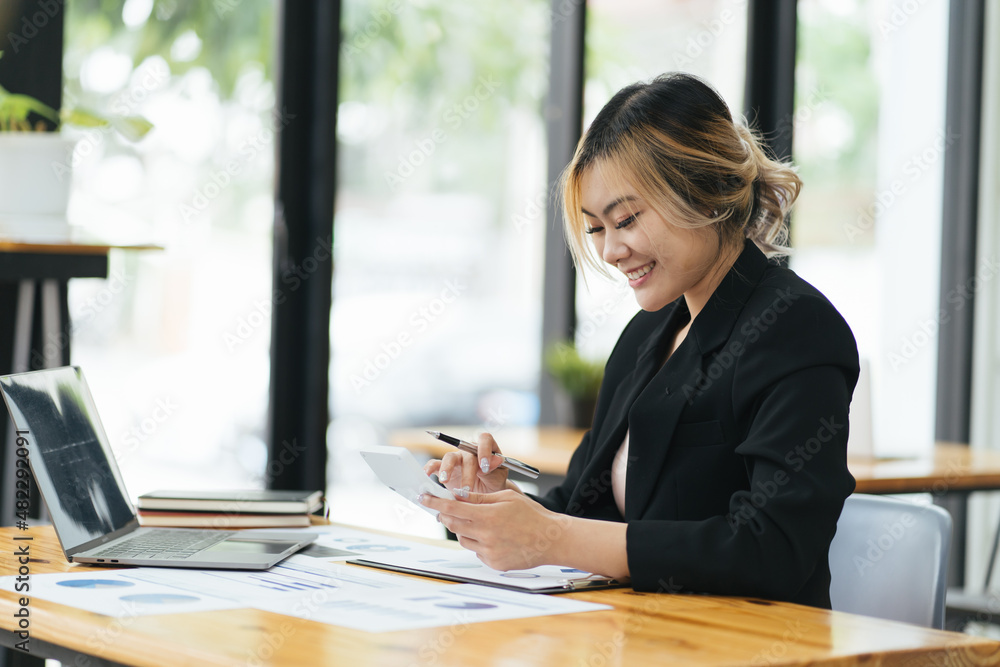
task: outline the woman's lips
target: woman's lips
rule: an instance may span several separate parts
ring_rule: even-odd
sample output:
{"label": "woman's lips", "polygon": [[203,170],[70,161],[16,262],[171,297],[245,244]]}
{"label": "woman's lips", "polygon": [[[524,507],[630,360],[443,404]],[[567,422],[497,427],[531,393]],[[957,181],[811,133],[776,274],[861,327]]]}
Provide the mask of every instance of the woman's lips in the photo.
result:
{"label": "woman's lips", "polygon": [[625,274],[629,281],[629,285],[634,288],[644,283],[656,264],[657,262],[653,261]]}

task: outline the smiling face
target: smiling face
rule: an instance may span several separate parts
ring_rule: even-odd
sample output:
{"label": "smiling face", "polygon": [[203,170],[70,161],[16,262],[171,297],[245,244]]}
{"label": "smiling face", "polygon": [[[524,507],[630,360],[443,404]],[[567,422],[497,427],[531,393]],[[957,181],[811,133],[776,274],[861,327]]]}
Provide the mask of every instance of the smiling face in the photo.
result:
{"label": "smiling face", "polygon": [[730,253],[720,253],[718,236],[708,227],[689,229],[675,226],[662,217],[627,184],[611,188],[602,176],[600,167],[591,167],[584,173],[580,182],[580,199],[587,230],[598,254],[605,262],[625,274],[641,308],[647,311],[658,311],[684,294],[694,318],[721,278],[718,270],[731,261]]}

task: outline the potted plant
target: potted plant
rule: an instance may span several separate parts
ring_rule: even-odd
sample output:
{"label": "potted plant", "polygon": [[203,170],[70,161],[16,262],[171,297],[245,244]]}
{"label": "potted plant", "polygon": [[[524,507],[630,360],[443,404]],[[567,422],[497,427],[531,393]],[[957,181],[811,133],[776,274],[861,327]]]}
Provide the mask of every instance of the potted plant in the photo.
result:
{"label": "potted plant", "polygon": [[545,353],[545,365],[564,395],[563,404],[569,406],[571,425],[577,428],[589,428],[592,422],[599,388],[603,377],[604,364],[581,357],[574,344],[568,341],[560,341],[550,346]]}
{"label": "potted plant", "polygon": [[37,237],[64,232],[67,226],[66,214],[70,185],[70,168],[75,141],[58,132],[47,131],[51,125],[58,129],[64,124],[114,130],[133,141],[141,139],[153,126],[142,116],[110,117],[79,109],[64,110],[60,113],[31,96],[11,93],[0,85],[0,235]]}

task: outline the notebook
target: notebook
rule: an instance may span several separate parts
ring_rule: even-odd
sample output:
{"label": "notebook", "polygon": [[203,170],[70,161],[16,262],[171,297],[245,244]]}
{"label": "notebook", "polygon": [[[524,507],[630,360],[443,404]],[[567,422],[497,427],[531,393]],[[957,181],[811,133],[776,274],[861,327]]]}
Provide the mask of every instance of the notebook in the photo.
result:
{"label": "notebook", "polygon": [[205,530],[141,527],[122,479],[82,371],[77,367],[63,367],[0,377],[0,389],[14,425],[18,446],[27,450],[27,460],[68,561],[104,565],[132,565],[197,568],[266,569],[314,541],[315,533],[299,532]]}
{"label": "notebook", "polygon": [[188,490],[159,490],[140,495],[137,499],[138,510],[151,510],[175,512],[190,511],[216,512],[234,514],[310,514],[323,508],[323,491],[272,490],[244,489],[224,491]]}

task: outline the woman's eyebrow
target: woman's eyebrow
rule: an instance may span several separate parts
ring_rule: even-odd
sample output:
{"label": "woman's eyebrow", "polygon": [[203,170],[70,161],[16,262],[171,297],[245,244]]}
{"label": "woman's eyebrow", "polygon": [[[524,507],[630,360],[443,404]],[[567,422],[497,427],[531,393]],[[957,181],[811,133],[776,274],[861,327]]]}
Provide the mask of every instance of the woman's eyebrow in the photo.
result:
{"label": "woman's eyebrow", "polygon": [[[639,198],[633,195],[624,195],[626,196],[619,197],[608,204],[603,211],[603,216],[606,216],[618,206],[623,203],[628,202],[635,201]],[[582,208],[581,211],[586,215],[594,218],[599,217]]]}

